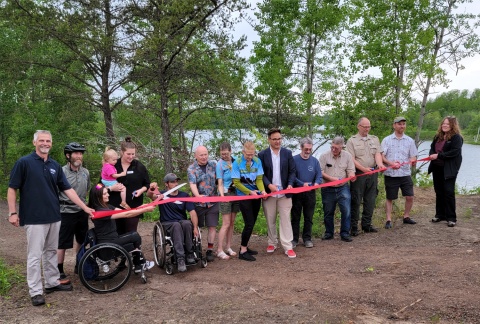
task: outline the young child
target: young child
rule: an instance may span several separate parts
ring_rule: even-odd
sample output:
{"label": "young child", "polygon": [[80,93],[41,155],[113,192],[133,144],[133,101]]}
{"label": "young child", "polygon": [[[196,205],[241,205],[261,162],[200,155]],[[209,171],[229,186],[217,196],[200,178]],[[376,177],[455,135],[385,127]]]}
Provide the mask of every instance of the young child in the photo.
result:
{"label": "young child", "polygon": [[[101,172],[101,180],[103,184],[107,187],[114,186],[117,182],[117,178],[121,177],[126,176],[126,170],[121,173],[117,173],[115,166],[118,159],[118,155],[116,151],[107,147],[103,155],[103,164]],[[121,202],[120,206],[125,209],[131,209],[130,207],[126,202],[126,188],[124,187],[120,194],[122,202]]]}

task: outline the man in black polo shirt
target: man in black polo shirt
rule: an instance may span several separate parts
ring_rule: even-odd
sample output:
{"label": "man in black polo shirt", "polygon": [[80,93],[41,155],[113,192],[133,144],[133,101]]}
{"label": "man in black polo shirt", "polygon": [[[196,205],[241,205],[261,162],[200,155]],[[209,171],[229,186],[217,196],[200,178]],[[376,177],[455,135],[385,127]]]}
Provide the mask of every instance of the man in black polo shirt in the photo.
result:
{"label": "man in black polo shirt", "polygon": [[[166,232],[168,232],[172,238],[177,259],[178,272],[186,272],[185,254],[187,264],[194,264],[195,260],[193,254],[193,241],[192,232],[195,237],[198,236],[198,219],[195,209],[195,205],[191,202],[176,201],[159,205],[160,215],[160,221]],[[180,179],[174,173],[169,173],[164,178],[166,189],[159,192],[150,191],[146,194],[152,199],[163,199],[163,193],[177,186]],[[173,198],[177,197],[179,198],[190,197],[186,192],[176,190],[167,196]],[[186,211],[189,212],[191,220],[187,219]]]}
{"label": "man in black polo shirt", "polygon": [[[45,282],[45,292],[50,293],[56,291],[70,291],[73,287],[69,284],[61,285],[58,279],[60,275],[57,265],[57,251],[61,219],[58,192],[63,191],[71,201],[82,208],[85,212],[91,216],[92,212],[78,196],[69,184],[60,165],[48,156],[52,145],[52,137],[50,132],[45,130],[38,130],[34,135],[33,144],[36,150],[31,154],[20,158],[15,164],[11,172],[7,198],[9,210],[9,222],[16,227],[25,226],[27,238],[27,281],[33,306],[43,305],[45,301],[43,296],[42,273],[42,263],[43,265],[43,275]],[[20,192],[19,213],[16,212],[16,198],[18,188]]]}

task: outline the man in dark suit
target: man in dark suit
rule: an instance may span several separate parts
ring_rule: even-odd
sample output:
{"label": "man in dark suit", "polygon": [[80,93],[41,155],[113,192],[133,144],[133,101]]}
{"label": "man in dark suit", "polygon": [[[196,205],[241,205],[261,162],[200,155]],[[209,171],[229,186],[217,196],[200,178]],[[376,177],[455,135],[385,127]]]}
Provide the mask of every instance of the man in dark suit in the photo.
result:
{"label": "man in dark suit", "polygon": [[[282,190],[292,188],[296,177],[295,163],[291,151],[281,147],[281,143],[282,137],[280,129],[275,128],[268,130],[268,139],[270,147],[260,152],[258,156],[262,163],[264,173],[263,180],[267,194]],[[267,220],[268,232],[268,242],[267,253],[272,253],[276,250],[278,242],[276,225],[277,211],[280,217],[280,242],[286,254],[289,258],[295,258],[296,255],[292,247],[293,234],[290,219],[290,214],[292,206],[292,194],[282,194],[272,196],[263,201],[263,209]]]}

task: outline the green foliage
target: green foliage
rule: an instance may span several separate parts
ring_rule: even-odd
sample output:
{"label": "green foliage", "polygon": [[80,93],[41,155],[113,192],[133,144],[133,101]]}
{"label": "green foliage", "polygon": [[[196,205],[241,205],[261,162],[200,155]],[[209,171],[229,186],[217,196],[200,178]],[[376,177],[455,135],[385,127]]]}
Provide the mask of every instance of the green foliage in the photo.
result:
{"label": "green foliage", "polygon": [[0,258],[0,296],[4,297],[8,297],[9,291],[17,285],[25,282],[25,278],[21,273],[21,271],[18,266],[14,267],[10,267],[5,261],[4,259]]}

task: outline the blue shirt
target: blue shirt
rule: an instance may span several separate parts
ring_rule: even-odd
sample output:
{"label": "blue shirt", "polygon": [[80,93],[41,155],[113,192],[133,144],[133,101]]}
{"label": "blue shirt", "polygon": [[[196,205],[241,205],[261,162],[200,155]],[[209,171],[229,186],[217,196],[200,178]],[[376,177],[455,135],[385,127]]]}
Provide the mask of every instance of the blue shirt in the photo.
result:
{"label": "blue shirt", "polygon": [[[190,212],[196,208],[192,202],[187,202],[175,201],[173,202],[167,203],[159,205],[160,217],[160,222],[176,222],[182,220],[186,220],[187,218],[186,211]],[[186,192],[181,191],[180,190],[176,196],[169,195],[170,198],[176,198],[190,197]],[[166,190],[161,191],[162,195]]]}
{"label": "blue shirt", "polygon": [[[256,184],[256,180],[257,176],[264,174],[262,165],[260,159],[256,157],[253,158],[249,169],[247,170],[246,161],[242,154],[242,157],[235,160],[232,166],[232,172],[231,179],[240,179],[240,181],[244,186],[250,190],[258,190]],[[241,196],[245,196],[246,194],[242,192],[237,188],[237,195]]]}
{"label": "blue shirt", "polygon": [[[232,172],[232,168],[233,162],[229,163],[221,159],[217,162],[216,169],[216,178],[218,179],[222,179],[223,181],[223,191],[224,193],[228,192],[228,188],[231,186],[232,182],[232,178],[231,176]],[[234,157],[233,160],[234,162]]]}
{"label": "blue shirt", "polygon": [[59,197],[59,191],[64,191],[72,188],[67,180],[59,163],[49,157],[46,161],[34,152],[21,158],[15,163],[10,175],[9,188],[20,190],[20,204],[19,209],[20,225],[45,224],[53,223],[61,220]]}
{"label": "blue shirt", "polygon": [[314,183],[318,184],[322,183],[322,174],[320,165],[317,159],[310,155],[308,159],[303,159],[300,154],[293,156],[296,167],[296,180],[294,184],[295,187],[303,187],[304,183],[308,183],[312,184]]}

